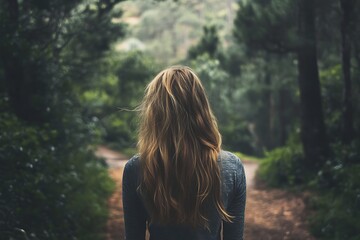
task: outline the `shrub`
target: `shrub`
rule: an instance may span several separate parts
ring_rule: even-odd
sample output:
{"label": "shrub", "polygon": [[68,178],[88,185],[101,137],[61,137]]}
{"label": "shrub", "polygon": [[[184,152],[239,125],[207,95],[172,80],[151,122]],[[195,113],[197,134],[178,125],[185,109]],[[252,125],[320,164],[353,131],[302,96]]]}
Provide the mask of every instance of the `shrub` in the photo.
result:
{"label": "shrub", "polygon": [[311,224],[312,232],[318,237],[322,239],[331,239],[338,240],[347,239],[351,240],[360,239],[360,177],[359,173],[360,169],[360,164],[348,168],[344,168],[338,176],[339,181],[341,181],[338,187],[330,191],[321,191],[319,195],[313,199],[313,204],[312,206],[316,211],[315,215],[311,218]]}
{"label": "shrub", "polygon": [[221,122],[219,124],[220,131],[222,135],[223,143],[224,147],[232,151],[240,151],[243,153],[251,155],[255,155],[255,148],[252,144],[251,137],[251,135],[245,123],[240,119],[229,119],[225,123]]}
{"label": "shrub", "polygon": [[313,191],[312,197],[310,201],[313,210],[313,214],[310,218],[311,229],[314,235],[320,239],[328,239],[341,240],[343,239],[356,240],[360,239],[360,168],[360,163],[358,162],[360,158],[360,141],[354,141],[351,145],[333,144],[333,156],[324,165],[317,175],[307,175],[305,169],[301,168],[301,162],[303,158],[302,149],[296,138],[290,138],[290,141],[284,147],[278,148],[266,154],[266,158],[261,162],[258,174],[259,178],[264,180],[271,186],[306,186]]}
{"label": "shrub", "polygon": [[341,240],[343,239],[356,240],[360,239],[360,173],[360,163],[356,161],[360,160],[360,145],[359,141],[354,141],[351,145],[345,146],[339,144],[333,145],[334,153],[334,159],[328,162],[326,167],[318,176],[317,181],[321,187],[318,189],[319,193],[314,198],[312,202],[312,206],[315,212],[311,219],[311,228],[314,235],[321,239],[328,239]]}
{"label": "shrub", "polygon": [[[38,126],[30,126],[19,120],[12,114],[8,112],[0,112],[0,119],[0,233],[1,239],[101,239],[104,235],[104,225],[107,219],[107,199],[115,186],[110,178],[103,164],[93,156],[92,151],[84,144],[86,136],[81,129],[65,129],[62,134],[59,129],[50,127],[50,125]],[[74,131],[77,135],[72,135],[70,131]],[[80,120],[74,118],[75,122]]]}
{"label": "shrub", "polygon": [[301,183],[305,181],[306,174],[301,166],[301,162],[303,158],[303,153],[301,145],[298,139],[292,137],[285,146],[277,148],[271,151],[266,153],[264,159],[261,163],[258,172],[258,176],[260,179],[265,181],[271,186],[277,187],[282,186],[292,186]]}

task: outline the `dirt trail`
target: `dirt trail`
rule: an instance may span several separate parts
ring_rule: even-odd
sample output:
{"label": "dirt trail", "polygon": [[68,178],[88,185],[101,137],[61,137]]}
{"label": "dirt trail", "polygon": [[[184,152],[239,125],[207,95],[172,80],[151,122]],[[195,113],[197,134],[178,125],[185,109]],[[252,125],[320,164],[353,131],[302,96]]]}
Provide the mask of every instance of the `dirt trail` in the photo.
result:
{"label": "dirt trail", "polygon": [[[245,219],[245,226],[244,239],[251,240],[314,240],[307,230],[305,219],[305,208],[303,196],[298,196],[283,190],[266,188],[257,186],[255,180],[255,174],[259,164],[247,161],[243,161],[247,180],[247,201]],[[109,200],[110,216],[107,225],[107,240],[120,240],[124,239],[123,218],[123,213],[121,195],[122,172],[127,159],[124,155],[106,148],[107,147],[98,147],[97,155],[105,158],[109,166],[109,173],[116,183],[116,190]]]}

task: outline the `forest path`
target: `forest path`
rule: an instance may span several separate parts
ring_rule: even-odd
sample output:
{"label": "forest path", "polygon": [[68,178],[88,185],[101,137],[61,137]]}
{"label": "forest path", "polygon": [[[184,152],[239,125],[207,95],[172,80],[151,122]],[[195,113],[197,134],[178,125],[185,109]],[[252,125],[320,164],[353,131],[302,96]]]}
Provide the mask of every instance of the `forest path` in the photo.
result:
{"label": "forest path", "polygon": [[[258,167],[257,163],[244,160],[243,162],[247,179],[247,200],[245,218],[245,226],[244,239],[249,240],[314,240],[307,230],[305,220],[306,215],[304,200],[303,196],[293,194],[283,190],[277,189],[270,189],[265,187],[261,187],[256,184],[255,178],[255,174]],[[110,211],[109,219],[107,225],[107,240],[119,240],[124,239],[124,227],[121,188],[123,168],[127,161],[127,157],[120,153],[102,146],[97,149],[96,155],[104,158],[108,164],[110,176],[116,181],[116,189],[114,193],[110,198],[108,202]]]}

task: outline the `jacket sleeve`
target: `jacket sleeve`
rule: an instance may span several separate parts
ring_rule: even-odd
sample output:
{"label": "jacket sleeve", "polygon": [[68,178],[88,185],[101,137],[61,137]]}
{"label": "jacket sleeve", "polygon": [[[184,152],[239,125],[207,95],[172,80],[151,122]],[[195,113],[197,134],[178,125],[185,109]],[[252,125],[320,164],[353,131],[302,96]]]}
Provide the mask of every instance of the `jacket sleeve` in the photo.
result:
{"label": "jacket sleeve", "polygon": [[236,169],[235,176],[234,193],[233,197],[229,203],[228,210],[227,208],[229,214],[234,217],[233,222],[223,222],[223,240],[243,240],[244,220],[245,213],[246,197],[246,180],[244,168],[240,160],[238,158],[238,163]]}
{"label": "jacket sleeve", "polygon": [[147,214],[142,202],[137,192],[138,182],[138,170],[136,167],[134,159],[130,159],[128,163],[125,166],[123,174],[122,187],[122,195],[124,216],[125,228],[125,240],[145,240],[146,222]]}

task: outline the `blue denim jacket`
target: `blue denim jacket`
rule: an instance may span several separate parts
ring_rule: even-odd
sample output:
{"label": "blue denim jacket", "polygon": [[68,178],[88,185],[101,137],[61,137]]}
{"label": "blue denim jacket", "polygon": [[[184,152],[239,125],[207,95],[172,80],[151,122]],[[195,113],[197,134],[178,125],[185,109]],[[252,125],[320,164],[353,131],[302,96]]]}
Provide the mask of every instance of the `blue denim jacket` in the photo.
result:
{"label": "blue denim jacket", "polygon": [[[222,235],[224,240],[243,240],[244,218],[246,195],[246,181],[244,169],[242,163],[238,157],[231,153],[226,151],[221,151],[218,159],[222,180],[222,198],[224,206],[227,211],[234,219],[232,223],[224,222],[219,216],[215,207],[209,209],[209,230],[205,229],[194,229],[186,226],[170,225],[163,226],[153,223],[149,223],[148,228],[150,235],[150,240],[220,240]],[[127,163],[124,169],[123,178],[123,205],[125,225],[125,235],[127,240],[145,240],[146,225],[148,224],[149,217],[148,213],[143,204],[141,197],[137,191],[139,185],[140,161],[139,156],[135,155]]]}

